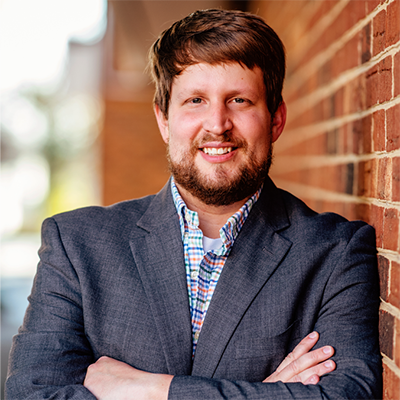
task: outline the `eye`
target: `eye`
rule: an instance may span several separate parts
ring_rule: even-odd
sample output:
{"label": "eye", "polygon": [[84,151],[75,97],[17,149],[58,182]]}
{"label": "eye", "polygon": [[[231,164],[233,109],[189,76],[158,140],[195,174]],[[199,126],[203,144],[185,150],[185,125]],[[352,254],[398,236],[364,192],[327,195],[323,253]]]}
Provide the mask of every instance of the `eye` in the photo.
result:
{"label": "eye", "polygon": [[199,98],[195,98],[191,100],[191,103],[195,104],[199,104],[203,101]]}
{"label": "eye", "polygon": [[244,99],[240,98],[235,98],[232,100],[236,103],[243,103],[246,101]]}

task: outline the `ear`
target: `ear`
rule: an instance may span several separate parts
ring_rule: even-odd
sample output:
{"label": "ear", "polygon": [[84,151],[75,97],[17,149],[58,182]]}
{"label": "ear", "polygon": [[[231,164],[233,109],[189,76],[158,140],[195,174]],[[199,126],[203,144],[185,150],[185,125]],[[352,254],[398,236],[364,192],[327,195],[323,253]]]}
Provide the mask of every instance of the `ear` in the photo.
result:
{"label": "ear", "polygon": [[160,107],[156,104],[154,107],[154,111],[159,129],[162,137],[165,143],[168,143],[169,138],[169,134],[168,121],[160,109]]}
{"label": "ear", "polygon": [[282,101],[274,115],[272,122],[272,141],[274,142],[278,139],[282,132],[284,128],[286,122],[287,110],[286,105],[284,101]]}

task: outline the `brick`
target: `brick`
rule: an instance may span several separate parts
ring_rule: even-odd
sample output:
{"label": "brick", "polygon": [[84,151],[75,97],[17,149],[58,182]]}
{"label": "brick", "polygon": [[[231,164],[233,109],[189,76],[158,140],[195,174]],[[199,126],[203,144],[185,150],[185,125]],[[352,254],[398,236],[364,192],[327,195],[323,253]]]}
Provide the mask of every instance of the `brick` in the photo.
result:
{"label": "brick", "polygon": [[[365,17],[366,12],[365,8],[364,1],[350,1],[344,8],[334,21],[331,24],[322,34],[311,48],[303,55],[303,59],[305,60],[313,58],[317,54],[328,47],[332,43],[338,39],[348,30],[361,19]],[[336,4],[332,1],[324,1],[320,2],[316,2],[321,4],[320,9],[313,17],[310,25],[314,24],[322,17],[328,13],[331,8]]]}
{"label": "brick", "polygon": [[370,224],[371,216],[371,207],[369,204],[361,203],[356,203],[354,209],[354,217],[351,219],[357,220],[361,220],[366,222]]}
{"label": "brick", "polygon": [[389,366],[383,364],[383,400],[396,400],[400,399],[400,378],[391,370]]}
{"label": "brick", "polygon": [[400,31],[399,27],[400,15],[400,2],[397,0],[388,5],[387,9],[386,24],[386,47],[396,44],[400,39]]}
{"label": "brick", "polygon": [[382,248],[383,246],[383,228],[384,212],[385,208],[374,205],[371,205],[371,209],[370,218],[369,224],[373,226],[375,228],[376,234],[376,243],[378,248]]}
{"label": "brick", "polygon": [[333,109],[334,111],[333,116],[337,116],[335,117],[342,116],[344,113],[343,105],[344,99],[344,91],[343,87],[339,89],[335,93],[333,97],[334,104],[333,105]]}
{"label": "brick", "polygon": [[365,2],[363,1],[350,1],[347,5],[342,11],[336,21],[337,25],[342,25],[342,29],[333,24],[332,26],[336,29],[343,33],[349,29],[353,26],[360,20],[365,17],[366,13]]}
{"label": "brick", "polygon": [[362,161],[358,164],[358,196],[367,197],[375,197],[376,193],[376,187],[377,165],[377,160],[371,159],[372,160]]}
{"label": "brick", "polygon": [[378,160],[379,165],[378,169],[377,190],[377,198],[384,200],[389,200],[391,196],[392,181],[390,178],[392,175],[392,162],[391,158],[386,157]]}
{"label": "brick", "polygon": [[321,102],[322,106],[322,118],[323,120],[327,120],[333,118],[335,115],[335,102],[334,95],[331,96],[326,98]]}
{"label": "brick", "polygon": [[371,102],[369,97],[371,97],[370,92],[370,82],[367,78],[368,73],[366,73],[358,76],[349,82],[346,83],[344,87],[343,106],[343,111],[344,115],[356,113],[365,110],[370,107],[369,103]]}
{"label": "brick", "polygon": [[385,210],[384,214],[383,229],[383,248],[390,250],[397,251],[399,247],[399,219],[398,210],[391,208]]}
{"label": "brick", "polygon": [[343,125],[340,130],[341,136],[341,140],[343,151],[342,149],[343,154],[352,154],[353,152],[353,148],[352,127],[352,123],[348,123],[344,125]]}
{"label": "brick", "polygon": [[339,126],[341,127],[336,128],[337,134],[337,154],[345,154],[346,152],[346,139],[344,126]]}
{"label": "brick", "polygon": [[386,10],[382,10],[381,12],[377,14],[373,20],[373,56],[377,55],[385,49],[386,39]]}
{"label": "brick", "polygon": [[318,121],[317,117],[318,117],[317,107],[313,107],[313,108],[307,110],[299,115],[295,118],[293,118],[289,119],[286,129],[296,129],[302,126],[306,126],[311,124],[316,121]]}
{"label": "brick", "polygon": [[380,283],[380,297],[386,302],[388,301],[389,291],[389,286],[388,288],[389,280],[389,273],[390,261],[386,258],[383,256],[379,255],[378,258],[378,267]]}
{"label": "brick", "polygon": [[359,43],[359,39],[356,34],[354,37],[344,44],[344,46],[340,49],[337,52],[333,57],[335,61],[332,66],[332,74],[334,78],[338,76],[345,71],[349,69],[357,67],[359,63],[358,47]]}
{"label": "brick", "polygon": [[389,56],[384,59],[377,65],[370,68],[365,75],[366,82],[367,98],[367,107],[382,103],[391,99],[392,95],[392,58],[393,57]]}
{"label": "brick", "polygon": [[338,131],[339,130],[335,129],[326,133],[326,154],[330,154],[333,155],[338,153]]}
{"label": "brick", "polygon": [[394,97],[398,97],[396,96],[400,95],[400,53],[398,53],[394,56],[393,60],[394,68]]}
{"label": "brick", "polygon": [[386,115],[384,110],[380,110],[373,113],[372,118],[373,140],[373,151],[385,151],[386,147],[386,127],[385,129],[386,120],[385,122]]}
{"label": "brick", "polygon": [[391,359],[393,359],[393,349],[394,329],[394,325],[395,321],[394,316],[383,310],[380,310],[379,319],[379,336],[380,348],[381,352]]}
{"label": "brick", "polygon": [[387,137],[387,143],[386,145],[387,151],[392,151],[400,148],[400,104],[399,104],[391,108],[386,111],[386,115]]}
{"label": "brick", "polygon": [[326,62],[322,66],[318,71],[317,76],[318,80],[317,81],[318,86],[322,86],[328,83],[332,80],[332,74],[333,76],[332,69],[332,61],[331,59]]}
{"label": "brick", "polygon": [[353,152],[356,154],[367,154],[371,152],[372,148],[371,138],[372,134],[372,119],[371,115],[369,115],[353,122]]}
{"label": "brick", "polygon": [[369,1],[365,1],[366,11],[367,14],[369,14],[376,9],[379,5],[385,1],[386,0],[367,0]]}
{"label": "brick", "polygon": [[396,157],[392,159],[392,201],[396,201],[399,202],[400,200],[400,157]]}
{"label": "brick", "polygon": [[[389,302],[394,306],[398,308],[400,308],[400,264],[394,261],[391,262],[390,273],[390,291]],[[400,348],[400,339],[399,337],[399,341],[396,341]],[[400,325],[396,328],[400,331]],[[400,358],[397,360],[400,361]]]}
{"label": "brick", "polygon": [[379,84],[379,88],[378,92],[379,102],[380,103],[390,100],[392,97],[392,58],[393,57],[389,56],[384,59],[378,64]]}
{"label": "brick", "polygon": [[378,65],[375,65],[369,69],[365,75],[366,86],[367,96],[367,107],[369,108],[374,105],[379,103],[379,97],[378,88],[379,82]]}
{"label": "brick", "polygon": [[396,319],[395,324],[395,347],[394,351],[395,363],[397,366],[398,367],[400,367],[400,321],[397,317]]}
{"label": "brick", "polygon": [[279,152],[279,155],[296,155],[300,154],[309,155],[322,155],[326,154],[328,143],[327,145],[328,138],[329,132],[326,134],[321,134],[310,139],[306,140],[302,142],[286,148],[282,151]]}
{"label": "brick", "polygon": [[369,23],[361,30],[359,35],[360,45],[360,63],[362,64],[370,60],[371,56],[371,23]]}
{"label": "brick", "polygon": [[280,173],[277,169],[273,171],[275,177],[293,182],[303,183],[314,187],[336,192],[344,192],[347,183],[343,177],[347,172],[347,165],[342,165],[338,166],[324,166],[316,168],[301,169],[301,170]]}
{"label": "brick", "polygon": [[344,176],[342,180],[344,183],[344,189],[343,191],[348,194],[353,194],[354,178],[354,163],[350,163],[342,167],[344,167]]}

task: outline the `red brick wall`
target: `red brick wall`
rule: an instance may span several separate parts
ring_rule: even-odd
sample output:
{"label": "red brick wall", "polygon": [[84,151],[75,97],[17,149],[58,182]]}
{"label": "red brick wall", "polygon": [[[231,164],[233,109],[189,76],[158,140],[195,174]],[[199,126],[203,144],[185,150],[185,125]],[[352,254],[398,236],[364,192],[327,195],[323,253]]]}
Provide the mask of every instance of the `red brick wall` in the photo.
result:
{"label": "red brick wall", "polygon": [[284,94],[288,107],[287,127],[275,147],[275,162],[271,174],[276,183],[296,194],[317,211],[335,211],[351,219],[363,219],[376,228],[382,304],[380,326],[384,374],[384,399],[400,399],[400,271],[399,238],[400,186],[400,0],[336,1],[251,1],[251,9],[263,16],[278,33],[286,45],[288,56],[288,75]]}

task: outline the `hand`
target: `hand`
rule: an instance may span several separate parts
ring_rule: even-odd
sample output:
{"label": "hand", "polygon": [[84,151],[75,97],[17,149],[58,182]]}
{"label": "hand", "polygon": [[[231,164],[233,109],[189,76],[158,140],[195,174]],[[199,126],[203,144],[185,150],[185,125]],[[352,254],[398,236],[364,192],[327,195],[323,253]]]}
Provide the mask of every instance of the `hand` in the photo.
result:
{"label": "hand", "polygon": [[148,373],[132,367],[127,364],[108,357],[102,357],[93,364],[89,366],[87,372],[83,385],[93,393],[98,400],[128,400],[133,399],[138,400],[143,399],[150,400],[154,399],[161,400],[167,400],[169,388],[173,376],[169,375]]}
{"label": "hand", "polygon": [[334,350],[331,346],[327,346],[311,351],[312,347],[317,343],[319,336],[317,332],[312,332],[299,343],[294,349],[282,362],[273,374],[266,378],[263,382],[275,382],[279,381],[286,382],[300,382],[306,385],[309,384],[315,384],[319,382],[321,376],[326,374],[334,370],[337,365],[331,360],[325,361],[334,355]]}

